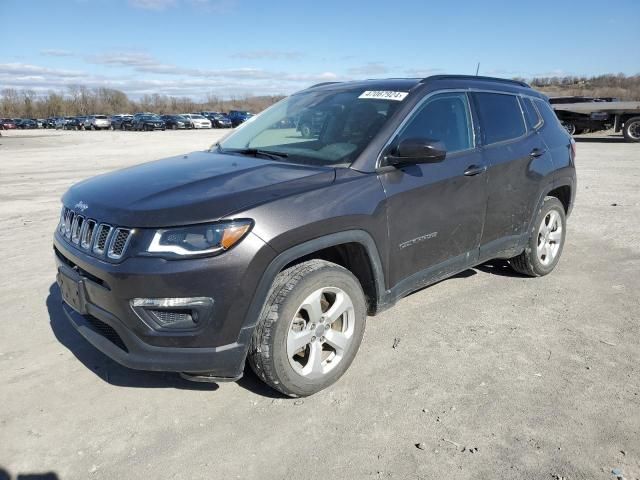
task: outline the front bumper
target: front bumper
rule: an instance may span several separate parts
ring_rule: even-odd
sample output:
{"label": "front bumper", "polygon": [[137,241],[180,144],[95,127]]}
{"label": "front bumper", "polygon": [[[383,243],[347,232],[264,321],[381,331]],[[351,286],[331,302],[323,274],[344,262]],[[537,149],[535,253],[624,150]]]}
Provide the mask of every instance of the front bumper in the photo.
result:
{"label": "front bumper", "polygon": [[[242,375],[246,355],[256,319],[247,318],[248,307],[259,276],[254,269],[264,269],[261,263],[271,261],[273,250],[251,233],[235,248],[218,257],[199,259],[170,261],[159,258],[131,257],[118,264],[113,264],[91,256],[68,244],[56,234],[54,239],[59,285],[64,298],[70,298],[63,290],[69,288],[63,279],[73,279],[75,285],[79,285],[81,301],[71,307],[73,301],[63,302],[63,310],[74,328],[94,346],[120,364],[133,369],[163,371],[198,373],[221,379],[237,379]],[[130,300],[134,298],[164,298],[204,296],[214,298],[212,317],[203,320],[197,329],[185,331],[160,331],[146,324],[131,308]]]}

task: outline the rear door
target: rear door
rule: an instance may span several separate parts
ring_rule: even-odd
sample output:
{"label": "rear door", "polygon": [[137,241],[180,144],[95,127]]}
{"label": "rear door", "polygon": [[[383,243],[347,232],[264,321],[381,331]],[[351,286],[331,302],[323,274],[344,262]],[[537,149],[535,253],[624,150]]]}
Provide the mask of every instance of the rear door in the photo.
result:
{"label": "rear door", "polygon": [[522,108],[518,96],[514,94],[493,92],[473,92],[472,99],[480,121],[482,148],[484,161],[488,168],[488,188],[486,218],[480,248],[480,259],[484,260],[516,248],[521,244],[535,203],[532,199],[537,193],[541,177],[535,166],[536,160],[541,156],[546,155],[546,147],[535,131],[527,129]]}
{"label": "rear door", "polygon": [[390,243],[389,258],[389,274],[392,287],[405,279],[406,284],[399,287],[400,293],[415,287],[417,282],[443,276],[447,273],[461,269],[473,263],[477,256],[486,205],[486,182],[482,154],[476,147],[471,111],[467,94],[463,92],[442,92],[427,98],[393,140],[391,148],[404,138],[425,138],[442,142],[446,149],[446,158],[438,163],[408,165],[381,173],[380,178],[388,198],[387,212]]}

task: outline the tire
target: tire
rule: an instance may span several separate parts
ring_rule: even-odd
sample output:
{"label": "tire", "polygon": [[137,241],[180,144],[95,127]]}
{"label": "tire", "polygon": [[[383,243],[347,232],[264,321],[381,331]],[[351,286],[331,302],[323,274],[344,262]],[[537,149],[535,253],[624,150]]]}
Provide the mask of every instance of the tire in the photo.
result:
{"label": "tire", "polygon": [[536,277],[547,275],[553,270],[559,261],[564,246],[566,234],[566,217],[563,204],[556,197],[545,197],[543,204],[534,222],[526,248],[521,254],[510,259],[509,263],[516,272],[529,276]]}
{"label": "tire", "polygon": [[[274,281],[251,340],[248,357],[253,371],[269,386],[292,398],[311,395],[331,385],[341,377],[353,361],[360,345],[365,330],[366,314],[365,298],[360,283],[350,271],[338,265],[322,260],[311,260],[291,267],[279,273]],[[334,313],[328,317],[321,314],[330,312],[332,307],[337,308],[338,316]],[[298,346],[297,354],[293,350],[295,341]],[[318,364],[311,360],[317,358]]]}
{"label": "tire", "polygon": [[586,129],[575,129],[575,131],[573,135],[580,135],[588,132],[587,131]]}
{"label": "tire", "polygon": [[173,124],[171,128],[173,129],[171,130],[177,130],[178,126],[177,128],[177,124]]}
{"label": "tire", "polygon": [[303,138],[311,138],[312,134],[311,131],[311,127],[308,125],[305,124],[301,126],[300,131]]}
{"label": "tire", "polygon": [[564,121],[563,120],[562,125],[569,134],[573,136],[576,132],[576,128],[574,123]]}
{"label": "tire", "polygon": [[640,142],[640,116],[627,119],[624,123],[623,133],[624,137],[627,142]]}

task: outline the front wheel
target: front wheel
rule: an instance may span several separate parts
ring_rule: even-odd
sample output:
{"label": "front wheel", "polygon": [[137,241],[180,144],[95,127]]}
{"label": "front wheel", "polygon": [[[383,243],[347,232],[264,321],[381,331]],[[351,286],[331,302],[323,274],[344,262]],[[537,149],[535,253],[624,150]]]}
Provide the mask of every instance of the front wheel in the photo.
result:
{"label": "front wheel", "polygon": [[249,353],[249,361],[256,374],[271,387],[289,396],[295,397],[311,395],[331,385],[341,377],[351,364],[358,350],[365,330],[366,310],[365,298],[360,283],[350,271],[336,264],[321,260],[311,260],[291,267],[281,272],[275,279],[252,338]]}
{"label": "front wheel", "polygon": [[623,134],[626,141],[633,142],[640,142],[640,116],[636,117],[633,117],[625,121],[624,124]]}
{"label": "front wheel", "polygon": [[563,204],[556,197],[546,197],[534,223],[527,246],[522,254],[508,260],[515,272],[534,277],[548,275],[556,266],[560,258],[563,249],[566,233],[566,218]]}

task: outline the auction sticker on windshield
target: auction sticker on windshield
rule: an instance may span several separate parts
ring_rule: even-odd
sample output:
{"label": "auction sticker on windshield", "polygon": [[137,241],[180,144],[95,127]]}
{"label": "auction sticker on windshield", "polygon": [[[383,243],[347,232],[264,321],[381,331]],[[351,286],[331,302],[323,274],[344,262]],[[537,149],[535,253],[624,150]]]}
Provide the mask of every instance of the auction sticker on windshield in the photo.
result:
{"label": "auction sticker on windshield", "polygon": [[357,98],[364,99],[382,99],[398,101],[402,101],[408,94],[408,92],[392,91],[365,91]]}

